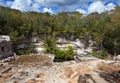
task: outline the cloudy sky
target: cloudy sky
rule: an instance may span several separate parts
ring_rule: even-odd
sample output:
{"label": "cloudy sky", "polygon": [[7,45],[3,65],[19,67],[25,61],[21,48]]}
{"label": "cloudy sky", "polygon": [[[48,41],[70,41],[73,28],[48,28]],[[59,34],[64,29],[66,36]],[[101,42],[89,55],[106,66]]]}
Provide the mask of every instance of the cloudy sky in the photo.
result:
{"label": "cloudy sky", "polygon": [[84,14],[89,14],[95,12],[101,13],[105,11],[109,11],[114,9],[116,6],[120,6],[120,0],[0,0],[0,5],[7,7],[9,7],[13,9],[17,9],[23,12],[31,11],[42,12],[48,12],[52,14],[54,14],[58,12],[68,12],[77,11]]}

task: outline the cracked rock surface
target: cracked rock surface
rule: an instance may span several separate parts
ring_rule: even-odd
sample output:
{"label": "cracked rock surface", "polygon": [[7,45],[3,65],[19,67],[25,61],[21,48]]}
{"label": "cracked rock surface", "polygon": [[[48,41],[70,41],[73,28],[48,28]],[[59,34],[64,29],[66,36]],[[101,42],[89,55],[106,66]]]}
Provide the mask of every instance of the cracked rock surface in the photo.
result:
{"label": "cracked rock surface", "polygon": [[[48,59],[42,57],[42,59],[46,59],[46,60],[42,60],[38,62],[25,62],[21,64],[22,63],[15,64],[11,64],[7,62],[5,63],[0,63],[0,83],[120,83],[120,62],[118,61],[111,61],[101,60],[99,59],[77,62],[73,60],[74,61],[58,62],[53,63]],[[42,61],[44,62],[41,62]],[[46,62],[47,61],[47,64]]]}

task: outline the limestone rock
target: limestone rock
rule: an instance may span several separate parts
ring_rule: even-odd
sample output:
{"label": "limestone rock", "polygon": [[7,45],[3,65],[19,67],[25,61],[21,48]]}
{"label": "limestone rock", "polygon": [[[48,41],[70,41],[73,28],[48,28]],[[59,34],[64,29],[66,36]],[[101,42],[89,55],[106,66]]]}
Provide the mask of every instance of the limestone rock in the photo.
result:
{"label": "limestone rock", "polygon": [[[120,62],[118,61],[103,60],[97,59],[91,60],[85,59],[79,62],[74,61],[56,62],[52,65],[50,66],[46,66],[38,64],[35,63],[37,62],[31,63],[33,64],[29,64],[23,63],[25,64],[19,64],[16,66],[9,64],[3,63],[2,62],[3,66],[0,66],[0,71],[2,71],[4,72],[1,72],[0,81],[2,83],[16,83],[14,82],[21,83],[120,83]],[[83,57],[83,58],[85,57],[81,55]],[[42,61],[43,60],[39,59],[40,60]]]}

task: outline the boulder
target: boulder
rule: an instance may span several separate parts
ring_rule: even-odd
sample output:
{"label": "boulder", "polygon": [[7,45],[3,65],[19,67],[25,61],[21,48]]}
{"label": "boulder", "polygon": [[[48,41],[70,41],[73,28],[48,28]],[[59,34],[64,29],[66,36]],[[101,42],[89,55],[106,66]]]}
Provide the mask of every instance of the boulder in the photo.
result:
{"label": "boulder", "polygon": [[116,55],[116,60],[120,61],[120,55],[118,55],[117,57]]}

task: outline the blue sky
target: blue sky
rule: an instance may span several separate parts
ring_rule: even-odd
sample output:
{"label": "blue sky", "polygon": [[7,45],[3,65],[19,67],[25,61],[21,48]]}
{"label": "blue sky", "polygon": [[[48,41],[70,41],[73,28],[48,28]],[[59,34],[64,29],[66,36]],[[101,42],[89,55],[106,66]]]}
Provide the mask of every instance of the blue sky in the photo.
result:
{"label": "blue sky", "polygon": [[23,12],[31,11],[42,12],[48,12],[52,14],[54,14],[60,12],[68,12],[77,11],[84,14],[89,14],[95,12],[101,13],[107,11],[113,10],[116,6],[120,6],[120,0],[0,0],[0,5],[7,7],[9,7],[13,9],[17,9]]}

